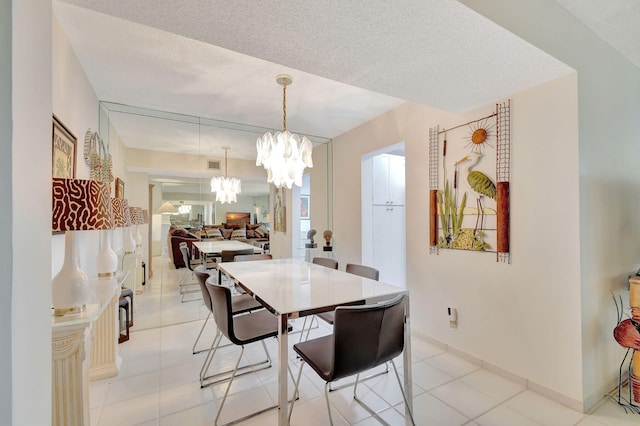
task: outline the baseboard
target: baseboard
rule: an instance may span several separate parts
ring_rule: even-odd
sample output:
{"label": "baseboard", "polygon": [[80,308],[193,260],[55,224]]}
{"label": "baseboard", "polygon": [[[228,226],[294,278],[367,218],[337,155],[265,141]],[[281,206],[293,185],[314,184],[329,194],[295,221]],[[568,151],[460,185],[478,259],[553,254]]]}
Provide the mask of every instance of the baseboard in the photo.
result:
{"label": "baseboard", "polygon": [[[481,359],[419,332],[412,330],[412,334],[417,337],[444,350],[462,358],[471,363],[486,369],[491,372],[523,386],[527,389],[579,412],[584,413],[589,409],[594,407],[609,390],[604,390],[598,394],[596,392],[590,399],[584,403],[552,390],[527,379]],[[618,386],[616,381],[615,387]]]}

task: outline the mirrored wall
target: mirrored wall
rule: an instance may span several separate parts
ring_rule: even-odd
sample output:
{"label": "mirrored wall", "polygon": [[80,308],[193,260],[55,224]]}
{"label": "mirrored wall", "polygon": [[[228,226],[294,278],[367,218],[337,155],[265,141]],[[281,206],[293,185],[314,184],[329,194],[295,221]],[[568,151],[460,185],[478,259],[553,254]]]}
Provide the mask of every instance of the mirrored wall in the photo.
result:
{"label": "mirrored wall", "polygon": [[[153,280],[166,280],[162,298],[163,313],[159,313],[157,307],[147,310],[144,306],[144,294],[140,298],[139,329],[147,328],[200,319],[202,312],[202,302],[182,303],[175,293],[176,281],[182,278],[185,269],[173,269],[169,263],[171,255],[167,235],[170,226],[174,225],[195,233],[205,225],[214,225],[226,222],[228,213],[248,213],[252,224],[262,224],[269,230],[273,214],[270,193],[274,190],[267,182],[267,175],[264,169],[255,165],[256,153],[256,139],[266,132],[279,130],[106,102],[100,102],[100,136],[109,146],[109,152],[114,155],[125,149],[126,164],[116,173],[128,176],[128,180],[148,179],[151,219],[149,268],[154,270]],[[319,229],[326,229],[331,223],[331,151],[329,139],[306,134],[314,145],[314,168],[308,170],[312,183],[310,193],[303,194],[306,203],[310,203]],[[241,179],[241,193],[237,195],[237,202],[223,204],[216,201],[210,182],[213,176],[225,176]],[[163,215],[158,209],[168,201],[178,212]],[[300,205],[298,191],[289,191],[291,207]],[[170,316],[165,306],[173,302],[177,305],[170,312],[180,311],[180,315]],[[169,271],[164,271],[162,277],[158,275],[161,265],[167,265]],[[290,223],[288,230],[292,231],[300,224]],[[291,243],[294,248],[299,244],[299,240]]]}

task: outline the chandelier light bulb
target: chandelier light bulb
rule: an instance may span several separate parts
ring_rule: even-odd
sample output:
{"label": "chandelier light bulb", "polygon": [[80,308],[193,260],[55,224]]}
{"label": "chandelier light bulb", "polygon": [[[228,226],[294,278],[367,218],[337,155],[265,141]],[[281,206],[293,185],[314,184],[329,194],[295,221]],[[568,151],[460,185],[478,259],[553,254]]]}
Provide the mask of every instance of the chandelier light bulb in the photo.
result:
{"label": "chandelier light bulb", "polygon": [[228,203],[237,202],[237,194],[241,192],[241,181],[236,178],[229,178],[227,175],[227,152],[231,147],[226,146],[222,148],[225,150],[225,176],[216,176],[212,178],[210,182],[211,186],[211,192],[216,192],[216,201],[223,204]]}

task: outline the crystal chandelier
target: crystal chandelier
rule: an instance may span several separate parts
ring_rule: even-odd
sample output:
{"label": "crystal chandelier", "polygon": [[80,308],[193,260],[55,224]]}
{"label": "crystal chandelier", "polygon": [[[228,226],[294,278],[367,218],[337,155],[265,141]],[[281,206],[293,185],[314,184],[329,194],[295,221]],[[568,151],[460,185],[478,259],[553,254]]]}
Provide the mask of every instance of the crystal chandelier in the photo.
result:
{"label": "crystal chandelier", "polygon": [[216,192],[216,201],[223,204],[226,203],[237,202],[236,195],[241,192],[241,181],[236,178],[231,178],[227,177],[227,151],[231,148],[228,146],[224,146],[225,154],[225,176],[216,176],[211,179],[211,192]]}
{"label": "crystal chandelier", "polygon": [[312,144],[306,136],[301,137],[288,131],[286,127],[286,86],[292,84],[292,77],[282,73],[276,77],[277,83],[283,86],[283,131],[273,134],[269,131],[257,139],[257,166],[263,165],[268,173],[268,182],[273,184],[278,188],[286,187],[291,189],[292,185],[302,186],[302,177],[305,167],[313,168],[312,157]]}

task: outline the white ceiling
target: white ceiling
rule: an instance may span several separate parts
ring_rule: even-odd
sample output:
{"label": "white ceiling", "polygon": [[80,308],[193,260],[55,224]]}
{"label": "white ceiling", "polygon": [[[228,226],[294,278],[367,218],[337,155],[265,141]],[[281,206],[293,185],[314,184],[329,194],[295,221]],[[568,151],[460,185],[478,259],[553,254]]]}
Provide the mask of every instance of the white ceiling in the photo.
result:
{"label": "white ceiling", "polygon": [[[221,146],[233,145],[229,158],[255,158],[255,137],[266,128],[282,128],[282,88],[275,83],[277,73],[292,74],[295,83],[287,89],[287,128],[292,131],[331,139],[409,100],[456,113],[484,105],[571,72],[570,68],[454,0],[405,0],[401,2],[370,0],[366,3],[337,0],[265,0],[258,2],[247,0],[137,0],[54,0],[54,12],[100,100],[261,127],[255,131],[223,131],[217,122],[210,138],[182,129],[178,133],[150,131],[149,123],[119,114],[111,116],[126,147],[184,152],[223,153]],[[638,26],[640,3],[634,0],[557,0],[620,51],[640,66]]]}

